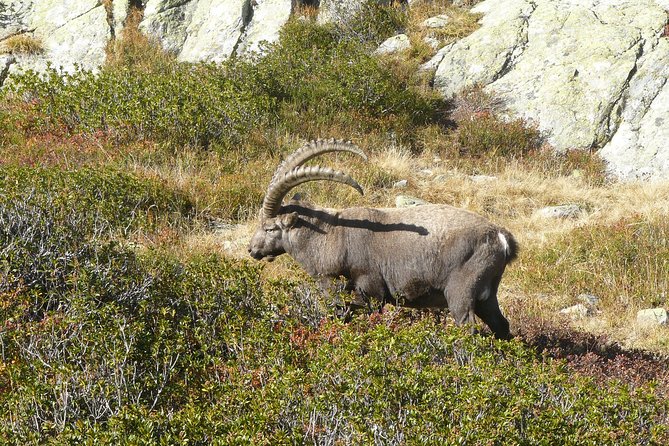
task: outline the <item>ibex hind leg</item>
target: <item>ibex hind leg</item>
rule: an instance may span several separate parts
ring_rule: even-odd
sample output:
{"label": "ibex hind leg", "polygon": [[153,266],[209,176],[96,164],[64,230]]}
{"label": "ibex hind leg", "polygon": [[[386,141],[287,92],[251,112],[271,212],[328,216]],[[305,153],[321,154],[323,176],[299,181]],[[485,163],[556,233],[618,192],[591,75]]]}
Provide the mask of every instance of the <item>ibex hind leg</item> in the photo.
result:
{"label": "ibex hind leg", "polygon": [[500,310],[497,295],[498,287],[502,276],[498,276],[493,279],[490,285],[489,292],[487,292],[487,298],[483,300],[477,300],[475,303],[475,313],[492,331],[496,338],[507,340],[512,338],[509,328],[509,322],[503,315]]}

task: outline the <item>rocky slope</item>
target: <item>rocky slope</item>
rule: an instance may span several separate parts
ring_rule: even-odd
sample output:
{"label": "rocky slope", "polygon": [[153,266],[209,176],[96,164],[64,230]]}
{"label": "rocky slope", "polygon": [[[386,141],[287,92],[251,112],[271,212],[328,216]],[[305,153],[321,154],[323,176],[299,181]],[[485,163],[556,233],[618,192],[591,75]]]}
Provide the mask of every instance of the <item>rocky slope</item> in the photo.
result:
{"label": "rocky slope", "polygon": [[[651,178],[669,178],[669,123],[665,118],[669,111],[669,33],[669,0],[486,0],[473,9],[482,14],[481,28],[466,38],[442,48],[427,66],[434,68],[434,87],[447,97],[478,84],[503,101],[509,116],[525,118],[538,126],[557,150],[577,148],[598,150],[608,163],[611,173],[622,179]],[[318,22],[338,20],[355,12],[363,0],[145,0],[1,0],[0,6],[0,84],[9,73],[20,68],[43,69],[49,63],[71,71],[76,66],[94,70],[104,62],[106,45],[119,35],[130,7],[142,6],[145,15],[139,27],[184,61],[218,61],[260,49],[262,41],[275,41],[283,25],[301,4],[319,4]],[[1,49],[13,38],[22,35],[33,37],[43,45],[42,53],[25,55]]]}
{"label": "rocky slope", "polygon": [[551,144],[559,150],[574,148],[603,148],[600,153],[608,162],[612,172],[623,178],[669,176],[669,124],[664,118],[669,111],[669,42],[667,31],[669,1],[652,0],[488,0],[476,6],[475,11],[482,13],[482,27],[471,35],[441,50],[434,81],[435,87],[446,96],[453,96],[463,89],[479,84],[503,101],[511,115],[523,117],[534,122],[546,133]]}

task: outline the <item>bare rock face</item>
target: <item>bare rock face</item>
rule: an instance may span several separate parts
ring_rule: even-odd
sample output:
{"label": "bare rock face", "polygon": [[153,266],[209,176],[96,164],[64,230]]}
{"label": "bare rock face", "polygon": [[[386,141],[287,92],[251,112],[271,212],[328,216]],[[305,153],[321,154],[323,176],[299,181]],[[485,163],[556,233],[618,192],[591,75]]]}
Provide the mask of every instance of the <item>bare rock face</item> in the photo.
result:
{"label": "bare rock face", "polygon": [[278,40],[280,30],[290,17],[293,10],[295,1],[287,0],[255,0],[253,8],[253,14],[252,19],[247,28],[238,52],[240,53],[257,52],[261,52],[261,44],[263,41],[268,42],[273,42]]}
{"label": "bare rock face", "polygon": [[536,216],[549,219],[570,219],[577,218],[583,214],[583,210],[579,205],[573,204],[564,205],[545,207],[540,209],[535,212]]}
{"label": "bare rock face", "polygon": [[623,178],[635,178],[640,176],[669,177],[669,124],[663,120],[669,106],[668,43],[662,35],[668,20],[665,0],[487,0],[476,6],[473,11],[484,14],[480,29],[443,50],[433,84],[447,98],[477,84],[505,102],[509,115],[533,121],[547,134],[549,142],[558,149],[603,147],[601,154],[608,162],[611,173]]}
{"label": "bare rock face", "polygon": [[320,0],[317,21],[320,24],[346,21],[355,15],[360,9],[365,2],[362,0]]}
{"label": "bare rock face", "polygon": [[9,70],[12,64],[15,63],[15,58],[11,55],[0,55],[0,84],[1,86],[9,73]]}
{"label": "bare rock face", "polygon": [[24,34],[43,44],[43,51],[36,55],[14,54],[16,59],[10,70],[31,68],[39,70],[44,68],[49,60],[55,67],[61,67],[66,71],[73,71],[76,65],[84,69],[97,69],[104,61],[106,56],[105,49],[112,35],[112,26],[108,20],[108,14],[101,2],[97,0],[11,0],[2,2],[3,9],[0,13],[0,42],[9,39],[13,36]]}
{"label": "bare rock face", "polygon": [[289,18],[293,8],[294,0],[148,0],[144,13],[144,18],[140,26],[145,33],[159,39],[165,49],[177,54],[179,60],[188,62],[205,61],[219,62],[228,58],[234,54],[240,54],[259,50],[261,41],[276,41],[280,30]]}

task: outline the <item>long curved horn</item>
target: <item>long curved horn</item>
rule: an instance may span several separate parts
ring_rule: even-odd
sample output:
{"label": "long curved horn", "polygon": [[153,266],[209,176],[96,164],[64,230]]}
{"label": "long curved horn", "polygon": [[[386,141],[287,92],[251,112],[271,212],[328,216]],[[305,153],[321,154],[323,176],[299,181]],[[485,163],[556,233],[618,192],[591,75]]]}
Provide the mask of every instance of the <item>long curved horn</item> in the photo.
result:
{"label": "long curved horn", "polygon": [[271,186],[282,176],[292,170],[299,167],[309,160],[321,154],[339,151],[344,152],[348,152],[356,154],[367,160],[366,154],[356,145],[350,141],[338,140],[333,138],[328,140],[319,139],[308,142],[284,159],[277,168],[270,182]]}
{"label": "long curved horn", "polygon": [[302,183],[319,180],[328,180],[347,184],[354,188],[362,195],[364,194],[362,187],[353,179],[348,175],[342,172],[331,169],[318,166],[301,166],[293,169],[285,174],[274,183],[270,185],[263,202],[263,216],[266,218],[272,218],[277,215],[283,198],[291,189]]}

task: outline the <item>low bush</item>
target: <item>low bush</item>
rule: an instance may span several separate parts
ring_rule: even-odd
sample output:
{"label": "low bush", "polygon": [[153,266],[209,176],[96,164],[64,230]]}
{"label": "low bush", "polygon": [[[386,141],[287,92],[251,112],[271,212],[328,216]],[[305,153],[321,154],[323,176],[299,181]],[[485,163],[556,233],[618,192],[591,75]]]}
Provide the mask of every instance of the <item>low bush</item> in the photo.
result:
{"label": "low bush", "polygon": [[2,241],[3,265],[14,265],[18,256],[46,258],[46,264],[36,267],[43,280],[4,281],[0,296],[0,439],[9,444],[227,444],[380,443],[395,444],[514,443],[602,444],[613,438],[619,444],[660,443],[669,439],[668,404],[643,383],[635,390],[615,381],[599,382],[566,370],[561,363],[546,359],[519,342],[499,342],[439,323],[418,313],[389,308],[382,314],[360,315],[347,325],[332,319],[332,312],[310,288],[279,280],[264,285],[258,265],[230,261],[213,254],[179,260],[159,250],[139,255],[101,239],[80,236],[75,217],[54,236],[41,236],[38,251],[22,248],[36,230],[15,231]]}
{"label": "low bush", "polygon": [[[190,205],[187,199],[164,188],[158,182],[142,180],[119,172],[86,170],[67,172],[45,169],[1,168],[0,176],[0,294],[22,293],[23,299],[9,300],[4,308],[13,316],[32,320],[41,318],[48,312],[68,305],[67,290],[84,275],[89,282],[81,291],[89,292],[92,299],[107,300],[110,288],[117,294],[116,300],[139,301],[143,285],[132,280],[126,283],[126,277],[135,267],[132,255],[115,255],[115,235],[126,236],[138,229],[150,230],[160,224],[179,224],[188,217]],[[110,268],[117,270],[111,275]]]}
{"label": "low bush", "polygon": [[[32,101],[41,120],[36,127],[46,129],[63,127],[70,132],[108,132],[120,140],[149,139],[176,147],[185,145],[208,147],[214,144],[225,150],[242,145],[251,133],[274,127],[310,137],[322,136],[321,131],[339,128],[350,137],[353,132],[389,131],[409,141],[417,126],[439,119],[440,101],[434,97],[422,95],[408,87],[407,79],[399,78],[369,53],[367,45],[332,25],[321,26],[308,21],[292,20],[282,29],[280,41],[266,47],[264,56],[253,59],[233,59],[220,65],[178,64],[155,56],[155,49],[149,42],[119,45],[110,57],[111,63],[98,74],[82,71],[68,74],[52,68],[40,75],[30,71],[14,77],[14,97]],[[142,62],[142,53],[153,62]]]}
{"label": "low bush", "polygon": [[[177,224],[189,218],[194,210],[190,198],[179,192],[171,189],[157,179],[142,178],[113,168],[92,169],[88,168],[66,171],[55,168],[42,168],[9,166],[0,166],[0,204],[6,209],[19,206],[26,206],[39,212],[44,211],[56,218],[77,216],[80,220],[76,227],[85,237],[93,232],[119,232],[124,235],[140,228],[152,229],[158,223]],[[26,214],[27,210],[21,210],[15,212]]]}
{"label": "low bush", "polygon": [[255,128],[267,124],[272,108],[272,99],[229,79],[215,65],[195,65],[173,65],[169,71],[140,72],[130,69],[104,70],[99,74],[83,71],[67,74],[50,67],[43,75],[30,71],[14,77],[14,92],[24,98],[32,98],[43,121],[43,128],[64,126],[70,132],[107,131],[121,140],[150,139],[177,147],[187,145],[207,147],[214,142],[229,147],[240,142],[245,134]]}
{"label": "low bush", "polygon": [[455,140],[461,154],[471,157],[489,157],[493,158],[502,157],[515,157],[520,158],[540,148],[542,141],[541,133],[521,119],[505,121],[493,115],[484,113],[471,119],[461,121],[454,135]]}
{"label": "low bush", "polygon": [[404,31],[409,22],[408,8],[399,0],[372,0],[363,3],[357,13],[352,16],[349,20],[336,20],[336,26],[338,27],[343,38],[349,39],[353,38],[361,43],[375,46],[381,43],[387,38]]}
{"label": "low bush", "polygon": [[342,37],[335,26],[320,26],[309,22],[294,20],[283,27],[280,42],[268,48],[267,53],[252,66],[258,73],[257,82],[263,85],[268,95],[276,99],[280,105],[280,123],[292,132],[308,137],[320,136],[322,128],[336,128],[347,129],[351,132],[390,131],[405,139],[415,131],[415,127],[438,119],[439,100],[422,95],[408,87],[407,80],[396,77],[383,64],[370,54],[364,45],[354,39]]}
{"label": "low bush", "polygon": [[[214,293],[199,287],[186,296],[195,297],[189,317],[165,302],[151,311],[143,307],[136,315],[108,312],[107,324],[85,323],[67,346],[85,357],[86,363],[65,353],[69,367],[53,367],[62,362],[42,354],[52,367],[48,370],[38,363],[31,366],[51,373],[31,374],[24,363],[23,377],[29,383],[21,393],[13,391],[3,393],[2,430],[5,439],[26,441],[50,438],[52,445],[84,441],[99,444],[298,444],[310,443],[383,444],[519,444],[553,443],[568,444],[659,444],[667,440],[667,403],[643,387],[633,391],[613,380],[600,387],[598,382],[566,370],[560,362],[538,359],[533,351],[516,342],[498,343],[434,323],[434,318],[408,322],[395,312],[357,319],[349,327],[337,322],[326,322],[313,329],[258,314],[241,327],[229,316],[240,311],[213,302]],[[86,325],[105,335],[82,351],[81,340],[94,336]],[[18,376],[22,361],[35,362],[27,354],[9,366],[13,377]],[[194,279],[208,279],[208,275],[186,266],[187,273]],[[216,276],[239,281],[233,270],[223,269]],[[57,420],[33,426],[40,417]],[[107,362],[101,363],[100,351],[106,352]],[[49,405],[38,389],[55,402]],[[54,333],[73,333],[58,327]],[[45,323],[53,337],[54,325]],[[35,341],[29,351],[39,351]],[[254,292],[255,299],[269,298]],[[123,384],[121,393],[113,387]]]}

